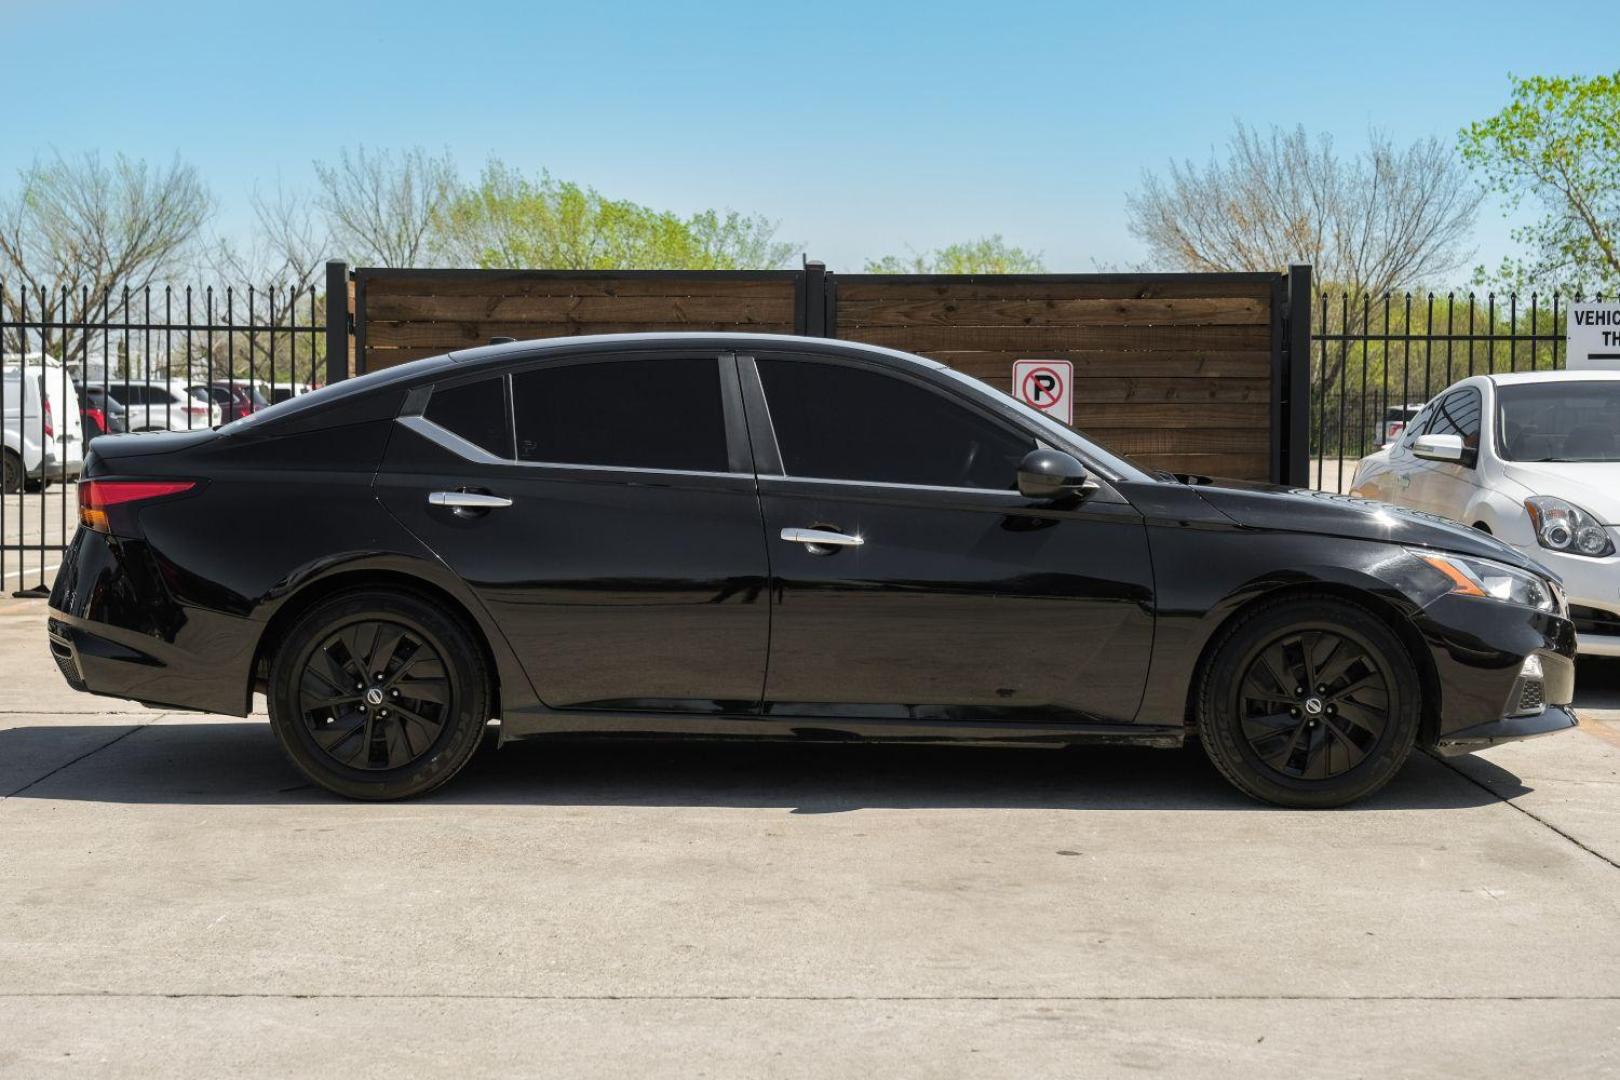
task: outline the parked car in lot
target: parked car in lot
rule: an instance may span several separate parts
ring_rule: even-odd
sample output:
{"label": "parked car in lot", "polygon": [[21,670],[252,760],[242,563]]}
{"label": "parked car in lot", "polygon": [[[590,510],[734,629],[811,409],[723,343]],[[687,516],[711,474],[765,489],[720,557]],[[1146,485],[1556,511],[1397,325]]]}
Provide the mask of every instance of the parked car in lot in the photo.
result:
{"label": "parked car in lot", "polygon": [[88,459],[80,522],[50,597],[49,647],[70,685],[95,693],[241,716],[262,690],[280,743],[310,779],[346,796],[383,800],[426,793],[458,773],[498,717],[501,741],[544,736],[674,736],[1177,747],[1194,731],[1219,770],[1248,795],[1290,806],[1335,806],[1378,790],[1418,745],[1452,754],[1571,727],[1575,637],[1557,584],[1520,552],[1479,531],[1362,500],[1242,483],[1188,482],[1143,469],[1035,410],[928,359],[852,342],[742,334],[642,334],[495,345],[413,362],[333,385],[211,431],[98,440]]}
{"label": "parked car in lot", "polygon": [[187,388],[193,396],[207,400],[218,406],[222,419],[227,422],[247,415],[271,404],[262,394],[260,386],[250,381],[217,380],[210,383],[193,385]]}
{"label": "parked car in lot", "polygon": [[293,397],[309,392],[314,388],[306,384],[281,382],[271,383],[268,396],[272,404],[278,404]]}
{"label": "parked car in lot", "polygon": [[3,440],[0,447],[0,491],[11,492],[22,490],[24,486],[77,479],[84,463],[84,433],[78,398],[71,382],[64,384],[61,368],[43,364],[4,367],[1,391]]}
{"label": "parked car in lot", "polygon": [[182,380],[116,380],[107,382],[108,393],[124,407],[126,428],[132,432],[155,431],[184,431],[216,427],[223,423],[223,411],[199,391],[195,392]]}
{"label": "parked car in lot", "polygon": [[120,434],[127,430],[124,422],[125,412],[123,406],[100,386],[74,384],[80,401],[86,445],[102,434]]}
{"label": "parked car in lot", "polygon": [[1424,403],[1409,403],[1404,405],[1392,405],[1385,408],[1376,445],[1383,447],[1399,439],[1404,432],[1408,423],[1420,413]]}
{"label": "parked car in lot", "polygon": [[1351,493],[1433,513],[1489,533],[1560,575],[1568,596],[1582,654],[1620,656],[1620,388],[1620,371],[1548,371],[1476,376],[1462,380],[1437,397],[1394,444],[1361,460],[1357,468]]}

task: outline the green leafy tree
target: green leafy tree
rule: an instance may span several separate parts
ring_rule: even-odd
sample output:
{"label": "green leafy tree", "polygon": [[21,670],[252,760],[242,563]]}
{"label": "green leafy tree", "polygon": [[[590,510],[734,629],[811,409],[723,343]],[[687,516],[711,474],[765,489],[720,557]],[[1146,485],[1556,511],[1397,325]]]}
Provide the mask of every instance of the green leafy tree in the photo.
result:
{"label": "green leafy tree", "polygon": [[1008,245],[999,233],[973,240],[955,243],[926,253],[912,252],[905,257],[893,255],[866,262],[865,271],[869,273],[896,274],[976,274],[1039,273],[1045,270],[1041,254]]}
{"label": "green leafy tree", "polygon": [[437,230],[437,245],[444,262],[488,268],[624,269],[684,269],[701,270],[768,269],[786,264],[794,245],[776,240],[776,224],[766,218],[711,210],[686,217],[623,200],[611,199],[592,188],[556,179],[544,171],[533,180],[498,161],[488,163],[477,185],[457,193],[442,213]]}
{"label": "green leafy tree", "polygon": [[1613,291],[1620,286],[1620,74],[1589,77],[1512,77],[1511,102],[1496,115],[1468,126],[1460,135],[1462,158],[1482,174],[1487,185],[1515,209],[1528,200],[1543,208],[1541,220],[1513,231],[1514,239],[1529,249],[1528,259],[1505,261],[1496,276],[1511,285],[1534,283]]}

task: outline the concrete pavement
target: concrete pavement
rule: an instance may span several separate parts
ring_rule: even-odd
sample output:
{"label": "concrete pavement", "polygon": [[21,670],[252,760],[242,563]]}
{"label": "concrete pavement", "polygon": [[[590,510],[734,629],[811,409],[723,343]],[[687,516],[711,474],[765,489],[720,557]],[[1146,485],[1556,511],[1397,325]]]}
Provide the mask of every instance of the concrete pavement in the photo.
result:
{"label": "concrete pavement", "polygon": [[1620,1076],[1620,665],[1582,666],[1583,730],[1449,763],[1419,756],[1380,797],[1342,812],[1298,813],[1262,808],[1231,791],[1197,753],[1110,750],[1081,753],[833,746],[523,746],[485,752],[443,795],[404,805],[347,804],[306,785],[283,759],[260,715],[244,720],[158,712],[69,692],[45,653],[40,602],[0,602],[0,1061],[0,1076],[848,1076],[1397,1076]]}

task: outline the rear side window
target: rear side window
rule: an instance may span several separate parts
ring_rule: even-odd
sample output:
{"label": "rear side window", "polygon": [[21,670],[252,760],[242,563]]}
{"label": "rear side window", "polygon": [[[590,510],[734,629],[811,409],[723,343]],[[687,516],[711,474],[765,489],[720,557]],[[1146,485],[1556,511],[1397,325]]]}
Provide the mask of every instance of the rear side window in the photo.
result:
{"label": "rear side window", "polygon": [[707,472],[729,471],[717,358],[675,357],[666,359],[597,361],[539,368],[513,375],[513,402],[518,458],[526,461]]}
{"label": "rear side window", "polygon": [[509,458],[513,457],[510,429],[507,419],[503,378],[496,377],[458,386],[434,389],[424,414],[427,420],[499,457]]}
{"label": "rear side window", "polygon": [[1009,489],[1015,487],[1017,463],[1037,445],[1032,437],[1015,432],[927,388],[885,374],[844,365],[782,360],[759,360],[758,365],[786,473],[792,476],[934,486]]}

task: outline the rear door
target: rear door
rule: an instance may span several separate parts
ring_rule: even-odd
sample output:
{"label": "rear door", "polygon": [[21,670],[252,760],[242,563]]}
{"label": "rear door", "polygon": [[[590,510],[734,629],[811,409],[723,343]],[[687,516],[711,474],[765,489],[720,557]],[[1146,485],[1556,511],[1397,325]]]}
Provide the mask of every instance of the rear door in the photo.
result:
{"label": "rear door", "polygon": [[629,353],[555,358],[499,374],[452,378],[413,396],[390,443],[377,485],[387,507],[476,591],[525,664],[543,702],[570,711],[754,713],[762,692],[769,627],[766,550],[732,361],[715,353]]}

